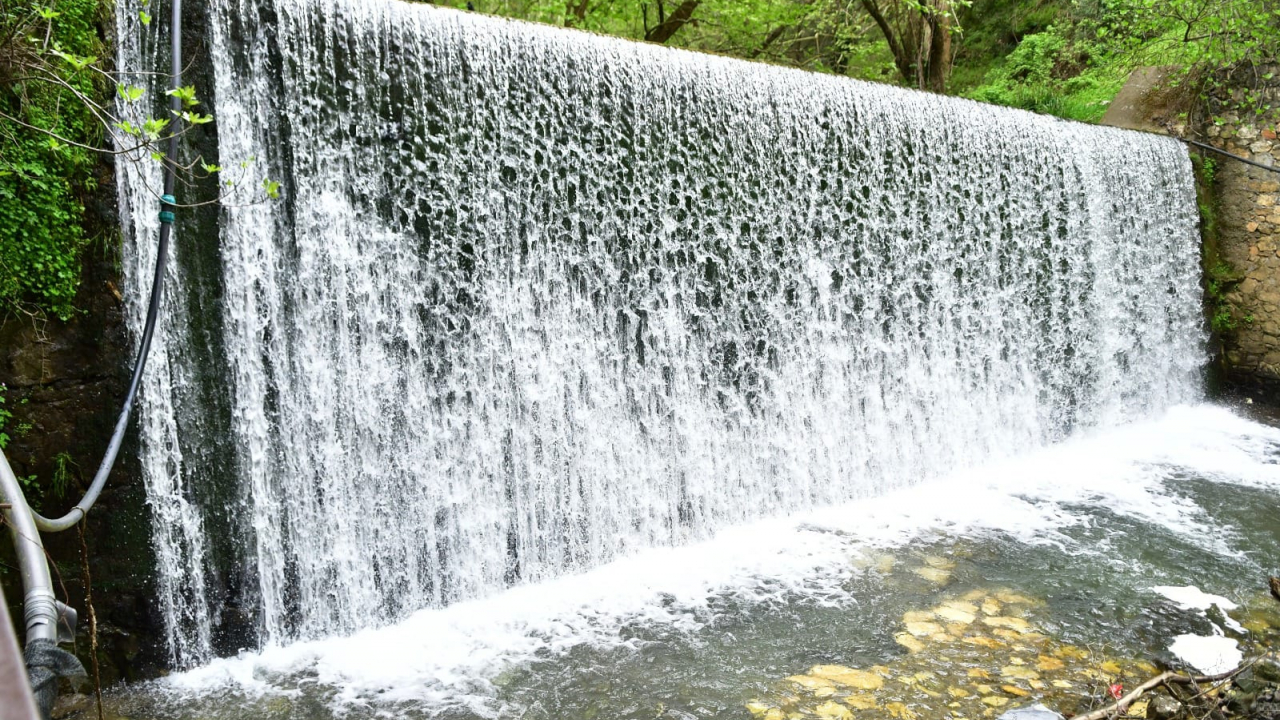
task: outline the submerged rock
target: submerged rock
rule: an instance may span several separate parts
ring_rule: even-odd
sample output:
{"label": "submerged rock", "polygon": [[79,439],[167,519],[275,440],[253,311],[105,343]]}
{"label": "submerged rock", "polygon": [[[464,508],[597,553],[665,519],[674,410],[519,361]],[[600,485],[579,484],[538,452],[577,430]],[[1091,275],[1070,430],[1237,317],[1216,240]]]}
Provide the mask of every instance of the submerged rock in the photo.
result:
{"label": "submerged rock", "polygon": [[[754,702],[748,708],[756,718],[790,720],[818,717],[834,720],[994,720],[1012,703],[1038,702],[1071,710],[1096,703],[1098,688],[1115,682],[1134,683],[1147,679],[1157,670],[1146,663],[1114,659],[1061,642],[1039,631],[1033,623],[1040,602],[1008,590],[971,591],[957,597],[944,598],[931,609],[905,612],[893,639],[908,652],[887,664],[862,669],[832,664],[813,665],[806,674],[789,676],[789,690]],[[1148,711],[1144,704],[1136,703],[1128,709],[1130,717],[1143,717]]]}
{"label": "submerged rock", "polygon": [[1183,708],[1182,704],[1173,698],[1166,695],[1158,694],[1152,696],[1147,706],[1145,717],[1149,720],[1173,720],[1181,714]]}

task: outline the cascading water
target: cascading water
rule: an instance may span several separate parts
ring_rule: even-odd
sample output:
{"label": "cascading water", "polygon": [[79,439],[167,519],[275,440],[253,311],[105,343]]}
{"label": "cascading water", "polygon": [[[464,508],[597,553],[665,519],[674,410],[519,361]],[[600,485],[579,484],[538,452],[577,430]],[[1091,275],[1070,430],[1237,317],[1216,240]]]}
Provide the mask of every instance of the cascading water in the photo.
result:
{"label": "cascading water", "polygon": [[[277,643],[388,623],[410,612],[597,565],[638,548],[685,543],[736,522],[864,496],[1058,440],[1073,431],[1143,417],[1198,396],[1203,339],[1193,190],[1187,153],[1174,141],[836,78],[385,0],[212,0],[209,33],[222,165],[249,158],[283,184],[283,200],[227,207],[221,215],[218,311],[231,397],[229,436],[202,440],[235,454],[234,495],[215,508],[191,499],[203,471],[178,442],[199,348],[175,315],[146,390],[142,434],[170,646],[179,666],[210,658],[216,613],[208,596],[210,517],[227,517],[251,591],[262,642]],[[132,211],[135,283],[148,272],[149,217]],[[152,205],[133,174],[124,174],[125,210]],[[125,46],[121,67],[150,67],[141,48]]]}

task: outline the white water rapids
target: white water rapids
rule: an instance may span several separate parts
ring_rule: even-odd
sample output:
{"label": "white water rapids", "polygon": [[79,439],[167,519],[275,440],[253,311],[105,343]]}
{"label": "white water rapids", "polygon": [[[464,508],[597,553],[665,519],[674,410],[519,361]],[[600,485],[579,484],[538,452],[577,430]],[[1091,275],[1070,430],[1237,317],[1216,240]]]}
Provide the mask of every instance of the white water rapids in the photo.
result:
{"label": "white water rapids", "polygon": [[[206,38],[221,165],[250,159],[249,187],[265,175],[282,181],[281,201],[227,205],[219,215],[216,265],[195,266],[190,222],[178,236],[167,311],[141,405],[141,449],[153,515],[161,604],[175,666],[209,662],[232,595],[265,646],[335,636],[394,623],[420,610],[488,598],[513,585],[529,587],[655,548],[683,546],[744,522],[866,498],[1040,448],[1075,434],[1154,416],[1199,396],[1204,341],[1194,194],[1187,152],[1175,141],[837,78],[387,0],[211,0]],[[153,200],[136,168],[120,173],[132,298],[140,298],[152,263]],[[154,36],[121,1],[121,68],[156,68]],[[220,420],[197,389],[229,387]],[[208,459],[228,454],[235,460],[214,480]]]}

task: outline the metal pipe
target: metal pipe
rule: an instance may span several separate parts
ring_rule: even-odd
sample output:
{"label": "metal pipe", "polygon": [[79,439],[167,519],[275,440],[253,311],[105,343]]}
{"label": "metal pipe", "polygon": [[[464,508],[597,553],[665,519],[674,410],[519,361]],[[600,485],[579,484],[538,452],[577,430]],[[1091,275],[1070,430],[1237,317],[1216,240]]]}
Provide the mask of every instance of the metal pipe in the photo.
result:
{"label": "metal pipe", "polygon": [[53,591],[52,581],[41,539],[18,481],[2,451],[0,451],[0,499],[8,506],[2,511],[12,536],[19,563],[24,592],[25,639],[27,643],[39,638],[57,641],[58,610]]}
{"label": "metal pipe", "polygon": [[0,590],[0,705],[4,710],[6,720],[37,720],[38,716],[18,645],[13,633],[7,605],[1,588]]}
{"label": "metal pipe", "polygon": [[[98,498],[112,470],[125,435],[153,337],[162,299],[164,278],[172,225],[178,149],[178,133],[174,132],[169,138],[164,170],[164,188],[162,200],[160,236],[147,315],[130,385],[106,450],[90,487],[80,501],[66,514],[58,518],[45,518],[32,510],[31,514],[39,530],[47,532],[59,532],[73,527],[86,515]],[[171,51],[172,89],[178,90],[182,85],[181,0],[172,0]],[[170,97],[170,108],[175,117],[180,117],[183,110],[182,100],[176,94]]]}

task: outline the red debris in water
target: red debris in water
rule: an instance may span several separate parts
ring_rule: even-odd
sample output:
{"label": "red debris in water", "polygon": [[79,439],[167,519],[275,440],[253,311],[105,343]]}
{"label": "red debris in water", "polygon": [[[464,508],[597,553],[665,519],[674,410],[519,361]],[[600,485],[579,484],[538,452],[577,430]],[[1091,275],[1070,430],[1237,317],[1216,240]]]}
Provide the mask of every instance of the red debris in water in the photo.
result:
{"label": "red debris in water", "polygon": [[1110,685],[1109,690],[1110,695],[1114,698],[1118,700],[1123,696],[1123,687],[1121,683],[1118,683]]}

